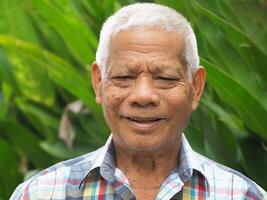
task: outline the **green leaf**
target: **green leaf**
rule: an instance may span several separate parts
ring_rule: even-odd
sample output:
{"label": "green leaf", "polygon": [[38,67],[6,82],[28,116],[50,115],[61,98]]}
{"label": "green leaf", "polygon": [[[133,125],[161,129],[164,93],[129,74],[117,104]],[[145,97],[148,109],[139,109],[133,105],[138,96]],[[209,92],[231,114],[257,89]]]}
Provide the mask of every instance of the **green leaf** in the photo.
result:
{"label": "green leaf", "polygon": [[51,79],[59,85],[67,90],[75,96],[83,101],[90,109],[93,115],[97,120],[97,121],[101,126],[105,127],[105,125],[102,114],[100,114],[101,109],[94,100],[94,95],[90,89],[90,84],[89,77],[85,77],[80,74],[72,65],[63,59],[52,53],[39,47],[24,41],[18,40],[14,38],[0,34],[0,44],[19,50],[23,53],[26,58],[32,59],[47,70],[49,75],[50,75]]}
{"label": "green leaf", "polygon": [[[5,62],[4,68],[10,68],[7,63],[12,65],[12,70],[6,71],[11,75],[4,78],[9,80],[13,77],[18,88],[22,94],[30,99],[49,105],[53,105],[54,101],[54,91],[49,81],[48,80],[47,75],[43,69],[39,68],[33,63],[26,59],[21,60],[20,56],[16,50],[6,48],[5,52],[8,56],[9,60]],[[36,32],[24,6],[23,1],[15,0],[2,0],[1,4],[3,7],[0,16],[3,20],[0,26],[0,32],[8,34],[32,43],[37,44],[39,43],[39,39],[37,36]]]}
{"label": "green leaf", "polygon": [[46,141],[42,142],[41,141],[41,145],[42,149],[51,155],[52,155],[58,158],[63,159],[68,159],[76,157],[86,153],[90,152],[90,149],[81,149],[81,148],[70,150],[62,141],[48,142],[44,142]]}
{"label": "green leaf", "polygon": [[3,33],[10,34],[18,38],[37,44],[39,42],[35,31],[25,9],[23,3],[26,1],[16,0],[1,0],[0,8],[2,12],[0,12],[0,19],[2,19],[0,25],[0,32]]}
{"label": "green leaf", "polygon": [[23,154],[33,163],[36,168],[40,168],[47,167],[52,164],[53,159],[41,149],[39,145],[40,139],[34,134],[28,128],[23,126],[17,122],[9,121],[0,121],[0,130],[1,134],[5,136],[7,139],[12,145],[15,150]]}
{"label": "green leaf", "polygon": [[207,107],[209,109],[217,115],[218,119],[222,121],[232,132],[237,138],[243,137],[247,137],[248,136],[248,132],[247,134],[244,123],[234,114],[228,111],[228,112],[221,107],[213,101],[210,100],[206,98],[202,98],[201,103],[203,103],[203,106]]}
{"label": "green leaf", "polygon": [[66,11],[72,9],[70,6],[62,1],[57,1],[57,3],[52,3],[48,1],[40,0],[33,0],[32,3],[40,14],[47,20],[47,23],[53,27],[55,31],[59,33],[66,43],[67,47],[75,58],[84,65],[94,60],[94,55],[93,50],[95,50],[97,46],[97,40],[93,32],[74,15]]}
{"label": "green leaf", "polygon": [[[8,110],[9,112],[11,105],[10,107],[10,102],[11,96],[13,91],[12,90],[13,88],[9,86],[9,85],[4,82],[0,85],[1,86],[0,89],[1,89],[0,92],[0,120],[5,120],[3,119],[7,118]],[[2,93],[1,91],[2,89]]]}
{"label": "green leaf", "polygon": [[[261,33],[262,29],[259,32],[255,31],[255,28],[251,28],[251,24],[254,27],[253,23],[247,21],[245,22],[248,27],[249,31],[245,31],[238,27],[232,24],[231,23],[231,22],[224,19],[210,10],[201,5],[198,1],[192,1],[196,7],[196,9],[200,10],[202,14],[203,14],[207,15],[210,19],[215,20],[218,24],[228,28],[239,33],[243,36],[247,38],[249,40],[267,56],[266,39],[267,38],[263,36],[267,34],[264,30],[263,34],[258,34],[260,33]],[[245,1],[243,4],[237,3],[235,3],[235,6],[243,6],[245,5]],[[244,12],[244,10],[242,11],[243,10],[239,8],[238,10]],[[241,12],[236,12],[236,9],[234,12],[239,14]],[[258,12],[261,6],[258,6]],[[261,9],[263,13],[264,15],[264,11],[265,10]],[[225,1],[229,4],[230,1]],[[233,10],[234,9],[236,8],[232,6]],[[242,17],[239,17],[240,21]],[[261,16],[266,19],[266,15],[265,17]],[[257,35],[258,35],[261,37],[257,37]],[[251,9],[251,7],[248,8]],[[256,9],[255,6],[254,9]],[[251,19],[250,17],[249,20]],[[253,31],[250,30],[252,29]]]}
{"label": "green leaf", "polygon": [[247,170],[248,175],[253,179],[262,187],[266,189],[267,187],[267,182],[265,170],[263,170],[267,168],[267,151],[261,146],[264,144],[260,141],[253,138],[244,138],[239,141],[239,142],[244,160],[243,161]]}
{"label": "green leaf", "polygon": [[[258,27],[255,23],[251,23],[251,21],[257,21],[261,27],[266,22],[262,6],[257,3],[252,1],[243,3],[239,1],[233,3],[233,1],[199,1],[191,1],[194,6],[190,8],[193,16],[196,34],[198,39],[199,47],[199,51],[202,56],[216,65],[219,65],[221,69],[232,75],[255,95],[264,97],[263,90],[265,90],[267,84],[265,78],[267,74],[267,70],[264,64],[267,57],[256,43],[262,46],[266,46],[266,42],[264,38],[255,36],[258,34],[266,34],[265,28],[263,28],[263,32],[259,31],[255,32]],[[247,11],[246,14],[247,22],[251,28],[250,34],[238,22],[240,20],[244,20],[242,15],[239,15],[239,11],[243,13],[242,7],[246,4],[252,5],[253,9],[260,11],[255,15],[251,12]],[[245,6],[245,8],[250,10],[250,6]],[[249,35],[252,33],[256,34],[252,37]],[[253,31],[251,27],[256,27]],[[267,102],[266,97],[263,101]],[[231,5],[235,3],[235,7]]]}
{"label": "green leaf", "polygon": [[204,145],[204,141],[203,132],[196,127],[194,123],[190,123],[187,128],[186,130],[186,134],[185,135],[193,149],[197,152],[201,153],[201,154],[205,155],[206,153]]}
{"label": "green leaf", "polygon": [[0,194],[0,198],[7,199],[11,196],[10,195],[14,189],[18,184],[21,177],[20,176],[17,170],[18,169],[18,165],[16,155],[14,151],[10,145],[5,141],[1,138],[0,139],[0,156],[1,160],[0,165],[0,189],[1,193]]}
{"label": "green leaf", "polygon": [[46,138],[48,138],[53,139],[57,137],[59,122],[60,111],[55,111],[55,109],[49,108],[37,103],[27,101],[26,99],[20,98],[16,98],[15,102],[18,107],[26,117],[31,123],[32,126],[42,135]]}
{"label": "green leaf", "polygon": [[10,85],[12,85],[13,89],[15,89],[17,88],[14,77],[12,72],[12,68],[8,60],[7,56],[4,51],[4,49],[0,47],[0,81],[4,81],[6,82]]}
{"label": "green leaf", "polygon": [[38,65],[34,61],[24,57],[23,59],[23,55],[19,52],[15,52],[17,53],[12,52],[9,56],[12,60],[13,69],[13,73],[16,80],[16,82],[21,93],[25,98],[32,100],[36,102],[42,103],[45,105],[52,106],[54,105],[55,97],[55,92],[53,87],[50,81],[47,73],[44,68],[38,67],[37,68]]}
{"label": "green leaf", "polygon": [[267,115],[267,110],[265,106],[261,102],[261,101],[254,96],[245,88],[231,76],[227,74],[221,70],[217,68],[211,63],[204,59],[201,59],[201,62],[206,66],[208,83],[212,84],[215,89],[223,101],[233,108],[236,112],[240,114],[245,122],[254,132],[267,141],[267,126],[265,118]]}
{"label": "green leaf", "polygon": [[90,0],[82,0],[82,2],[84,6],[91,15],[96,19],[101,19],[102,11],[97,2],[98,1]]}

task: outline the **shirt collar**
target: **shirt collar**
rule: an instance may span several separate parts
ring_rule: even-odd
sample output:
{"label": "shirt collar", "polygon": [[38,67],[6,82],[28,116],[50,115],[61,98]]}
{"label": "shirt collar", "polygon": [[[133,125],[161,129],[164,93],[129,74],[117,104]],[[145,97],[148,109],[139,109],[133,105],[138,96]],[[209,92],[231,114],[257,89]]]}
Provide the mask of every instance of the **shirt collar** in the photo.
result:
{"label": "shirt collar", "polygon": [[[111,133],[107,141],[103,147],[92,153],[96,153],[94,155],[88,162],[90,162],[90,166],[87,170],[87,171],[82,178],[80,184],[79,183],[79,188],[81,188],[84,183],[89,175],[95,170],[100,168],[101,167],[103,163],[109,163],[110,166],[111,164],[111,170],[110,168],[109,173],[112,173],[113,164],[115,167],[114,156],[112,152],[113,150],[112,134],[113,133]],[[107,171],[106,169],[105,171]]]}
{"label": "shirt collar", "polygon": [[113,155],[113,148],[112,135],[111,133],[107,141],[101,150],[95,158],[96,159],[93,159],[92,165],[90,171],[95,169],[101,166],[104,161],[106,164],[105,158],[108,154],[112,153]]}
{"label": "shirt collar", "polygon": [[199,160],[196,156],[195,153],[188,142],[184,134],[182,134],[181,142],[180,155],[180,159],[178,171],[181,175],[182,174],[190,169],[199,171],[200,172],[205,176],[204,170]]}
{"label": "shirt collar", "polygon": [[[89,167],[87,172],[83,177],[79,186],[80,189],[82,187],[81,186],[89,175],[96,169],[100,169],[100,174],[107,180],[112,178],[116,167],[115,166],[115,156],[113,143],[112,139],[112,135],[111,133],[106,143],[101,149],[97,150],[97,151],[95,155],[91,160],[91,167]],[[204,177],[207,182],[208,188],[209,186],[208,179],[208,175],[206,174],[203,166],[195,153],[188,142],[184,134],[182,134],[181,140],[180,157],[180,161],[178,166],[177,167],[178,172],[181,179],[185,182],[192,176],[194,170],[195,170],[201,173]]]}
{"label": "shirt collar", "polygon": [[183,181],[184,182],[186,182],[192,175],[194,171],[197,171],[201,173],[207,182],[209,188],[208,177],[208,176],[206,173],[203,165],[201,161],[198,157],[195,151],[194,152],[183,133],[182,135],[181,141],[180,156],[180,160],[178,168],[178,171],[179,175]]}

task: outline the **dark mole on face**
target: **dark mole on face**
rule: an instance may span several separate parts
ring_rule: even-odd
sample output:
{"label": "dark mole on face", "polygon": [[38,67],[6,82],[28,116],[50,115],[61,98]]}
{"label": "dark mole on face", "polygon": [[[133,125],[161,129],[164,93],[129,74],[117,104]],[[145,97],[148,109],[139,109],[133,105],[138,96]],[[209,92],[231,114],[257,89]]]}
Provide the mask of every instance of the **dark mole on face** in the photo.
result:
{"label": "dark mole on face", "polygon": [[118,97],[114,98],[118,101],[120,100],[120,97]]}
{"label": "dark mole on face", "polygon": [[116,98],[114,99],[118,101],[120,100],[120,97],[118,95],[117,97],[115,93],[114,95],[113,93],[112,98]]}

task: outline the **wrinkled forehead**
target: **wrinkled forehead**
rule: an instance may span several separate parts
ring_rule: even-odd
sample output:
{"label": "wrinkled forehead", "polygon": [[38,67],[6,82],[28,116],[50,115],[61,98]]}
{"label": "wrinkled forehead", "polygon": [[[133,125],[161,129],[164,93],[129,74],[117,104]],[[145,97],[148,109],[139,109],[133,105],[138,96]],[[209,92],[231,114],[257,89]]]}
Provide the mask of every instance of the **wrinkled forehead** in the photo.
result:
{"label": "wrinkled forehead", "polygon": [[[153,28],[143,27],[136,27],[128,30],[123,31],[119,32],[111,37],[109,49],[109,56],[108,67],[111,63],[115,63],[121,65],[129,65],[140,64],[140,56],[147,58],[156,66],[159,60],[163,66],[173,65],[177,65],[175,62],[179,61],[179,64],[186,67],[184,52],[185,50],[185,35],[184,31],[171,33],[165,31]],[[127,61],[131,60],[131,63],[123,63],[125,57]]]}
{"label": "wrinkled forehead", "polygon": [[158,28],[154,28],[142,26],[138,26],[129,29],[118,32],[112,34],[110,40],[110,44],[109,46],[111,49],[113,44],[117,45],[128,44],[128,45],[136,43],[140,44],[144,46],[157,45],[164,45],[169,47],[173,49],[174,50],[180,51],[184,49],[185,45],[185,30],[181,30],[178,32],[167,32]]}

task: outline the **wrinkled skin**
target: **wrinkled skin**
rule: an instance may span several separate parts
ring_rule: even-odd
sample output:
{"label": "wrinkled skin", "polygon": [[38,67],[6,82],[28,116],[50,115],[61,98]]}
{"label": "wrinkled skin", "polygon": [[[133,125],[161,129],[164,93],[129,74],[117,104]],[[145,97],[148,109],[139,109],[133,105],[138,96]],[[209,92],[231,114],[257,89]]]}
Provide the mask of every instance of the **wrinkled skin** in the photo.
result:
{"label": "wrinkled skin", "polygon": [[111,39],[107,72],[106,76],[101,78],[99,67],[96,63],[93,64],[92,79],[96,96],[96,101],[102,105],[106,121],[111,129],[115,146],[121,149],[128,151],[148,153],[169,151],[177,149],[179,151],[181,133],[186,126],[192,112],[197,106],[203,90],[205,79],[205,68],[199,67],[194,73],[191,80],[188,76],[188,70],[183,58],[184,42],[183,32],[178,34],[168,33],[156,29],[144,28],[140,27],[118,33],[118,34]]}

